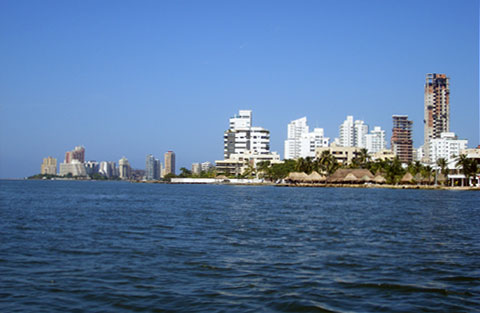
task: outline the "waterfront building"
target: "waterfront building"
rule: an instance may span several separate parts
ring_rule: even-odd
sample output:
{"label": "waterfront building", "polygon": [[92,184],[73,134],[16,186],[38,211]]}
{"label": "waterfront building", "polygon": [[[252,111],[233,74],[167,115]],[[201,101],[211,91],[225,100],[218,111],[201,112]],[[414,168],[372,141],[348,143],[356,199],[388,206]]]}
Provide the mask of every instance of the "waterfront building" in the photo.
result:
{"label": "waterfront building", "polygon": [[118,177],[118,171],[115,162],[111,162],[104,161],[100,162],[99,170],[99,174],[103,175],[104,176],[109,179],[112,178]]}
{"label": "waterfront building", "polygon": [[355,157],[359,155],[361,148],[355,147],[347,147],[339,146],[333,143],[328,147],[319,147],[315,149],[315,157],[318,159],[324,151],[328,151],[337,161],[338,163],[343,164],[350,164]]}
{"label": "waterfront building", "polygon": [[238,115],[236,115],[229,120],[229,129],[224,132],[224,158],[228,159],[231,154],[240,154],[247,153],[247,151],[253,151],[254,153],[267,154],[270,152],[270,132],[262,127],[252,127],[252,115],[251,110],[240,110]]}
{"label": "waterfront building", "polygon": [[380,128],[382,127],[376,126],[375,126],[373,130],[371,130],[369,134],[364,135],[365,141],[365,147],[368,151],[369,153],[373,154],[386,149],[386,146],[385,131]]}
{"label": "waterfront building", "polygon": [[208,172],[214,168],[214,166],[211,162],[207,161],[202,163],[201,164],[201,171],[206,172]]}
{"label": "waterfront building", "polygon": [[428,153],[431,163],[435,164],[438,159],[442,158],[450,162],[458,157],[461,153],[461,151],[466,149],[468,144],[468,140],[464,140],[458,139],[454,132],[445,132],[440,134],[440,138],[435,138],[430,140],[429,147],[429,153]]}
{"label": "waterfront building", "polygon": [[118,171],[120,180],[121,179],[123,179],[125,180],[130,178],[131,176],[131,167],[128,161],[129,160],[124,157],[122,157],[119,161]]}
{"label": "waterfront building", "polygon": [[192,174],[196,175],[200,175],[202,171],[201,166],[201,164],[199,163],[192,163],[192,167],[191,168]]}
{"label": "waterfront building", "polygon": [[159,180],[161,177],[161,164],[159,160],[155,158],[152,154],[150,154],[146,156],[146,160],[145,179],[148,180]]}
{"label": "waterfront building", "polygon": [[85,161],[85,148],[82,146],[76,146],[74,150],[70,151],[67,151],[65,155],[65,163],[70,163],[74,160],[78,160],[80,163],[84,163]]}
{"label": "waterfront building", "polygon": [[314,157],[316,147],[325,147],[329,145],[329,138],[324,137],[324,132],[323,128],[314,128],[313,132],[309,132],[309,127],[307,124],[307,118],[303,117],[289,123],[287,127],[287,138],[284,144],[284,159],[296,159],[302,157]]}
{"label": "waterfront building", "polygon": [[366,139],[365,137],[368,133],[369,128],[368,127],[362,120],[356,120],[354,123],[354,145],[355,147],[366,148]]}
{"label": "waterfront building", "polygon": [[48,157],[43,159],[43,163],[41,165],[41,174],[54,175],[58,174],[57,173],[57,159],[50,156]]}
{"label": "waterfront building", "polygon": [[412,130],[412,126],[413,122],[409,120],[407,115],[392,115],[393,125],[391,141],[391,145],[393,153],[397,156],[402,163],[410,163],[413,159],[413,149]]}
{"label": "waterfront building", "polygon": [[73,159],[68,163],[65,162],[60,164],[60,171],[59,175],[62,176],[66,176],[70,174],[74,177],[86,177],[87,175],[86,169],[84,163],[82,163],[76,159]]}
{"label": "waterfront building", "polygon": [[173,151],[169,151],[165,153],[164,158],[164,167],[163,176],[167,175],[168,174],[175,174],[175,154]]}
{"label": "waterfront building", "polygon": [[383,149],[383,150],[375,152],[376,153],[371,154],[371,158],[373,161],[378,160],[392,160],[396,157],[392,150],[390,149]]}
{"label": "waterfront building", "polygon": [[86,171],[86,174],[89,176],[91,176],[95,174],[99,173],[99,163],[95,161],[89,161],[84,163]]}
{"label": "waterfront building", "polygon": [[354,145],[354,123],[353,116],[347,116],[346,120],[340,125],[339,130],[339,140],[340,146],[347,147],[353,147]]}
{"label": "waterfront building", "polygon": [[431,150],[429,146],[432,139],[441,138],[441,134],[445,132],[450,132],[450,101],[449,78],[444,74],[434,74],[427,74],[426,77],[424,97],[424,162],[428,163],[432,162],[430,154]]}
{"label": "waterfront building", "polygon": [[231,154],[229,159],[215,161],[216,165],[216,169],[218,174],[234,175],[240,175],[250,168],[251,169],[256,170],[258,163],[269,160],[270,164],[281,163],[280,156],[278,153],[274,152],[267,154],[262,154],[250,151],[245,152],[247,153],[235,154]]}
{"label": "waterfront building", "polygon": [[359,120],[354,121],[353,116],[347,116],[346,120],[340,125],[339,130],[339,140],[338,145],[345,147],[357,147],[366,148],[366,141],[365,137],[368,133],[368,125],[363,122],[365,121]]}

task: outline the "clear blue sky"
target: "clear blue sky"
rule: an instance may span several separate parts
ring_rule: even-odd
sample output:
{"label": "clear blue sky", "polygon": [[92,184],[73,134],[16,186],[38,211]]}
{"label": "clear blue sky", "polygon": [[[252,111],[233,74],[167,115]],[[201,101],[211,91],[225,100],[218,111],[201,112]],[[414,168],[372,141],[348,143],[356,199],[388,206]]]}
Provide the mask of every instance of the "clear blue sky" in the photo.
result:
{"label": "clear blue sky", "polygon": [[331,139],[338,136],[338,125],[349,115],[386,129],[390,139],[392,114],[407,114],[414,122],[414,147],[423,143],[423,87],[426,73],[447,73],[451,80],[451,129],[474,146],[479,145],[479,5],[477,0],[422,1],[390,0],[342,1],[47,1],[2,0],[0,8],[0,177],[22,177],[38,173],[43,157],[53,156],[63,161],[65,151],[84,144],[87,159],[117,161],[125,155],[135,168],[145,168],[145,155],[151,153],[161,158],[166,150],[175,150],[177,157],[177,169],[182,166],[189,168],[192,162],[212,161],[223,158],[223,132],[228,126],[228,118],[241,109],[253,109],[253,124],[271,130],[271,148],[283,154],[287,123],[306,115],[311,126],[322,127]]}

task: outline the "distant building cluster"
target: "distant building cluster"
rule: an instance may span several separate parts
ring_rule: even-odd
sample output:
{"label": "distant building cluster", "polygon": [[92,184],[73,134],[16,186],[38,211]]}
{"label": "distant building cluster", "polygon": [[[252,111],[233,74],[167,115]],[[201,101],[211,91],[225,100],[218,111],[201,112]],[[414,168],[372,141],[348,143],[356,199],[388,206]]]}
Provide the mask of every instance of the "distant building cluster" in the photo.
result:
{"label": "distant building cluster", "polygon": [[[392,115],[392,134],[390,140],[390,148],[387,148],[386,132],[379,126],[374,126],[371,130],[364,120],[355,120],[351,114],[338,127],[338,137],[331,140],[326,136],[323,128],[316,127],[312,130],[308,124],[306,115],[287,124],[287,137],[284,143],[284,159],[318,158],[327,150],[340,164],[350,164],[355,157],[366,151],[372,160],[379,159],[383,160],[397,158],[404,164],[419,160],[424,164],[434,165],[440,159],[445,159],[450,167],[461,153],[473,153],[467,149],[468,141],[457,137],[450,129],[450,100],[449,78],[444,74],[426,74],[424,94],[424,141],[422,146],[417,149],[413,147],[412,122],[407,115]],[[216,160],[215,165],[208,161],[191,164],[191,171],[181,168],[182,175],[188,173],[198,176],[213,172],[217,175],[239,175],[249,171],[254,173],[261,162],[282,163],[279,153],[270,151],[270,131],[260,126],[252,126],[252,110],[239,110],[238,114],[229,119],[228,129],[223,133],[223,160]],[[151,154],[146,155],[145,170],[133,170],[125,156],[118,161],[118,168],[115,162],[107,161],[85,161],[85,147],[78,146],[66,152],[64,162],[60,163],[58,176],[90,177],[99,176],[109,179],[141,179],[149,181],[159,180],[168,175],[174,176],[176,167],[175,152],[167,151],[163,157],[163,163]],[[57,175],[57,160],[51,156],[43,159],[40,174]]]}

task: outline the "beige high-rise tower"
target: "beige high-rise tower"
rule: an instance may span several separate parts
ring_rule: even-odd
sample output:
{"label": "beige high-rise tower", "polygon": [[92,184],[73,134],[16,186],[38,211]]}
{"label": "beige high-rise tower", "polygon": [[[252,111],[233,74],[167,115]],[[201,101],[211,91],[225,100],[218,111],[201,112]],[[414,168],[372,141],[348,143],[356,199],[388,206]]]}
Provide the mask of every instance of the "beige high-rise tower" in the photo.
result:
{"label": "beige high-rise tower", "polygon": [[164,176],[171,173],[171,174],[175,174],[175,154],[173,151],[169,151],[165,153],[164,158],[164,167],[163,176]]}
{"label": "beige high-rise tower", "polygon": [[450,93],[449,86],[449,78],[444,74],[438,74],[434,73],[432,74],[427,74],[426,78],[424,98],[424,145],[423,149],[424,153],[424,162],[430,162],[429,150],[430,140],[433,139],[440,138],[442,132],[449,132],[450,120],[450,108],[449,97]]}
{"label": "beige high-rise tower", "polygon": [[57,159],[52,157],[48,157],[43,159],[43,162],[41,166],[41,174],[57,175]]}

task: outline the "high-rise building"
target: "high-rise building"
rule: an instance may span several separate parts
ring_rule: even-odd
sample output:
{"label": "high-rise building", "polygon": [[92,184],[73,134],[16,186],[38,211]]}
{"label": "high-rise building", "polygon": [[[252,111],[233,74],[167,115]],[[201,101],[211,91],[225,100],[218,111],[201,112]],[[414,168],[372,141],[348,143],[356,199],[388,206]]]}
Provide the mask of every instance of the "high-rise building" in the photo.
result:
{"label": "high-rise building", "polygon": [[85,161],[85,148],[82,146],[76,146],[74,150],[70,151],[67,151],[65,155],[65,163],[71,163],[73,159],[74,160],[78,160],[80,163],[84,163]]}
{"label": "high-rise building", "polygon": [[99,173],[99,163],[95,161],[87,161],[89,162],[85,162],[84,165],[86,170],[86,174],[89,176]]}
{"label": "high-rise building", "polygon": [[107,178],[111,178],[118,177],[118,171],[116,165],[116,163],[112,161],[111,162],[103,161],[101,163],[100,161],[99,173]]}
{"label": "high-rise building", "polygon": [[70,174],[74,177],[86,177],[87,175],[86,169],[84,163],[82,163],[76,159],[72,159],[70,163],[61,163],[60,166],[59,175],[62,176],[66,176]]}
{"label": "high-rise building", "polygon": [[365,121],[360,120],[356,120],[354,123],[354,146],[356,147],[365,148],[366,146],[366,141],[365,137],[368,133],[368,125],[363,122]]}
{"label": "high-rise building", "polygon": [[413,122],[409,120],[407,115],[393,115],[393,125],[391,141],[391,145],[393,153],[397,156],[402,163],[407,163],[412,162],[413,158],[413,149],[412,130],[412,126]]}
{"label": "high-rise building", "polygon": [[376,126],[375,126],[373,130],[370,131],[370,133],[365,135],[365,147],[368,151],[368,152],[373,154],[386,149],[386,146],[385,131],[380,128],[382,127]]}
{"label": "high-rise building", "polygon": [[167,175],[168,174],[175,174],[175,154],[173,151],[169,151],[165,153],[164,158],[164,169],[163,176]]}
{"label": "high-rise building", "polygon": [[454,132],[445,132],[440,134],[440,138],[431,139],[429,147],[429,152],[430,160],[434,165],[438,159],[443,158],[448,162],[452,162],[460,155],[462,150],[467,149],[468,140],[464,140],[458,139]]}
{"label": "high-rise building", "polygon": [[430,149],[429,145],[431,140],[441,137],[441,133],[450,131],[450,101],[449,78],[444,74],[427,74],[426,78],[424,98],[424,162],[430,162]]}
{"label": "high-rise building", "polygon": [[252,115],[251,110],[240,110],[239,115],[235,115],[234,117],[230,118],[228,130],[224,132],[224,158],[228,159],[231,154],[242,154],[250,151],[261,154],[268,154],[270,150],[270,135],[269,131],[261,127],[252,127]]}
{"label": "high-rise building", "polygon": [[292,121],[287,125],[287,138],[284,144],[284,159],[296,159],[301,157],[301,139],[302,135],[309,133],[309,127],[307,124],[307,117],[303,117]]}
{"label": "high-rise building", "polygon": [[161,162],[152,155],[150,154],[146,156],[146,162],[145,179],[148,180],[159,180],[161,177]]}
{"label": "high-rise building", "polygon": [[118,169],[120,179],[129,179],[131,176],[131,167],[128,161],[129,160],[124,157],[123,157],[119,160],[119,164]]}
{"label": "high-rise building", "polygon": [[339,138],[338,145],[345,147],[357,147],[366,148],[366,141],[365,137],[368,133],[368,125],[363,122],[365,121],[359,120],[354,121],[353,116],[347,116],[346,120],[340,125],[339,130]]}
{"label": "high-rise building", "polygon": [[284,159],[296,159],[302,157],[315,157],[315,148],[320,147],[324,147],[329,145],[329,138],[325,137],[323,128],[314,128],[313,132],[309,132],[309,127],[307,124],[307,118],[305,117],[295,120],[288,124],[287,129],[287,138],[284,144]]}
{"label": "high-rise building", "polygon": [[340,146],[347,147],[355,146],[354,145],[354,123],[353,116],[347,116],[346,120],[340,125],[339,130],[339,140]]}
{"label": "high-rise building", "polygon": [[41,166],[41,174],[56,175],[57,171],[57,159],[50,156],[48,157],[43,159],[43,162]]}

